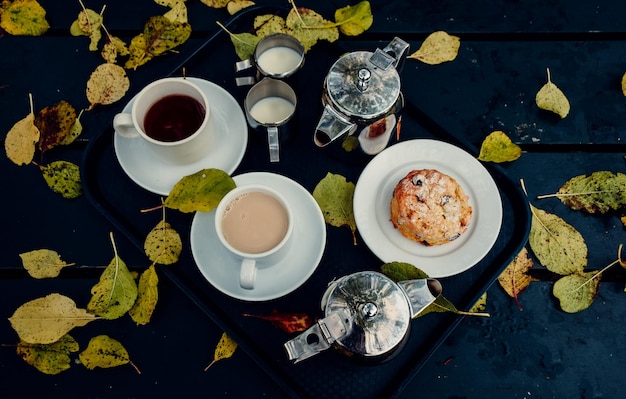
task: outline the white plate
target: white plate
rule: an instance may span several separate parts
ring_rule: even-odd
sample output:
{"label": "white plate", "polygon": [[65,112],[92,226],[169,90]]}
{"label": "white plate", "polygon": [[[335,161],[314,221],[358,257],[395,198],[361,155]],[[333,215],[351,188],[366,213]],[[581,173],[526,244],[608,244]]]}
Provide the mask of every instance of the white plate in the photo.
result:
{"label": "white plate", "polygon": [[[140,137],[126,138],[115,132],[114,137],[114,147],[119,163],[126,174],[137,184],[145,189],[154,193],[166,196],[177,182],[183,177],[194,173],[206,168],[215,168],[220,169],[230,174],[239,166],[247,146],[248,136],[247,124],[242,109],[234,98],[225,90],[216,84],[202,79],[188,77],[189,80],[197,84],[204,92],[209,102],[214,123],[213,128],[220,134],[215,134],[211,148],[203,158],[194,163],[183,165],[172,165],[160,161],[151,155],[144,140]],[[123,112],[130,112],[134,97],[126,106]]]}
{"label": "white plate", "polygon": [[223,293],[232,297],[248,301],[263,301],[281,297],[293,291],[303,284],[313,273],[319,264],[326,244],[326,227],[322,212],[311,194],[298,183],[281,175],[263,172],[253,172],[232,177],[237,185],[252,184],[264,184],[280,192],[293,208],[294,222],[293,240],[283,259],[271,267],[259,269],[255,288],[251,290],[242,289],[239,284],[240,263],[219,243],[214,226],[215,210],[208,212],[197,212],[191,224],[191,249],[198,268],[208,282]]}
{"label": "white plate", "polygon": [[[422,270],[430,276],[439,278],[458,274],[472,267],[486,255],[497,239],[502,221],[502,205],[498,189],[491,176],[479,161],[468,153],[455,146],[440,141],[425,139],[417,139],[396,144],[386,149],[371,160],[361,174],[355,187],[354,200],[354,211],[357,227],[367,246],[385,263],[397,261],[409,263]],[[466,232],[454,241],[441,245],[426,247],[405,237],[393,226],[390,217],[390,202],[394,186],[413,169],[436,169],[456,179],[469,197],[469,202],[473,209],[472,221]]]}

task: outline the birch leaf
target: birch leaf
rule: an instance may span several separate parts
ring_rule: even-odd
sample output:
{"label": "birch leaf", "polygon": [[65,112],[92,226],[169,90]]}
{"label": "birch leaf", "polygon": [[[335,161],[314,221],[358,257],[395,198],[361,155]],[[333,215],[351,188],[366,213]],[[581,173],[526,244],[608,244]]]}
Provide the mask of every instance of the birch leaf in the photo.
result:
{"label": "birch leaf", "polygon": [[200,0],[201,2],[209,7],[214,8],[223,8],[227,6],[227,3],[231,0]]}
{"label": "birch leaf", "polygon": [[267,14],[263,15],[256,16],[253,23],[253,27],[256,32],[256,36],[260,38],[276,33],[286,33],[286,24],[285,19],[277,15]]}
{"label": "birch leaf", "polygon": [[424,41],[418,50],[408,56],[408,58],[415,59],[430,65],[435,65],[454,60],[458,54],[460,46],[460,38],[456,36],[450,35],[444,31],[437,31],[430,34]]}
{"label": "birch leaf", "polygon": [[97,51],[99,42],[102,38],[102,34],[101,30],[103,21],[103,17],[95,11],[91,9],[84,9],[79,12],[77,19],[70,25],[70,33],[74,36],[86,36],[90,38],[89,51]]}
{"label": "birch leaf", "polygon": [[129,50],[125,42],[118,37],[109,35],[108,38],[109,40],[104,44],[102,49],[101,54],[104,60],[108,63],[116,64],[118,56],[125,56],[129,55]]}
{"label": "birch leaf", "polygon": [[31,277],[38,279],[57,277],[62,269],[63,268],[71,265],[61,260],[60,255],[55,251],[47,249],[40,249],[23,253],[19,255],[23,265]]}
{"label": "birch leaf", "polygon": [[92,287],[91,292],[92,296],[87,306],[88,310],[105,319],[116,319],[122,316],[133,307],[138,294],[136,282],[123,261],[116,255],[102,273],[98,283]]}
{"label": "birch leaf", "polygon": [[476,313],[484,311],[486,309],[487,299],[487,292],[484,292],[481,296],[474,304],[469,310],[470,313]]}
{"label": "birch leaf", "polygon": [[32,162],[36,148],[36,144],[39,142],[40,134],[39,130],[34,124],[35,117],[32,112],[14,125],[7,134],[4,143],[6,155],[12,162],[19,166],[30,164]]}
{"label": "birch leaf", "polygon": [[12,35],[35,36],[41,36],[51,27],[46,19],[46,10],[35,0],[14,0],[12,1],[3,1],[0,5],[0,27]]}
{"label": "birch leaf", "polygon": [[523,248],[514,259],[499,276],[498,279],[499,284],[510,297],[514,298],[515,302],[520,310],[522,310],[518,297],[520,293],[528,287],[531,281],[531,277],[527,273],[533,265],[533,261],[528,256],[528,252],[526,248]]}
{"label": "birch leaf", "polygon": [[337,174],[328,173],[315,187],[312,194],[322,211],[326,223],[336,227],[348,226],[352,232],[354,245],[356,245],[356,224],[353,211],[353,199],[355,187],[354,183],[346,181],[346,178]]}
{"label": "birch leaf", "polygon": [[138,296],[133,306],[129,311],[130,317],[139,325],[143,325],[148,324],[158,301],[158,277],[154,265],[152,265],[142,273],[139,280],[138,291]]}
{"label": "birch leaf", "polygon": [[84,110],[82,110],[76,118],[68,133],[60,143],[62,145],[68,145],[74,142],[81,134],[83,130],[82,123],[80,122],[80,118]]}
{"label": "birch leaf", "polygon": [[381,266],[381,272],[395,282],[416,279],[428,278],[428,275],[420,269],[416,267],[411,264],[402,262],[389,262]]}
{"label": "birch leaf", "polygon": [[98,66],[92,73],[87,83],[86,92],[87,99],[90,103],[89,110],[98,105],[107,105],[112,104],[123,98],[130,86],[130,81],[125,71],[121,66],[111,63],[105,63]]}
{"label": "birch leaf", "polygon": [[215,349],[214,354],[214,358],[212,362],[203,370],[206,371],[214,364],[218,361],[229,358],[235,353],[237,347],[237,343],[229,336],[224,332],[221,337]]}
{"label": "birch leaf", "polygon": [[624,73],[621,80],[621,89],[624,96],[626,96],[626,73]]}
{"label": "birch leaf", "polygon": [[208,212],[217,206],[224,195],[236,186],[234,180],[224,171],[217,169],[204,169],[196,173],[183,177],[173,188],[164,202],[164,206],[173,209],[177,209],[185,213],[200,211]]}
{"label": "birch leaf", "polygon": [[69,354],[79,350],[79,345],[76,340],[66,333],[58,341],[48,344],[33,344],[22,341],[18,343],[16,353],[26,362],[45,374],[55,375],[69,369],[71,361]]}
{"label": "birch leaf", "polygon": [[586,273],[576,273],[565,276],[556,281],[553,287],[553,295],[559,299],[561,309],[566,312],[571,313],[575,313],[583,310],[589,307],[592,303],[598,291],[601,274],[594,272],[588,272]]}
{"label": "birch leaf", "polygon": [[482,161],[500,163],[513,161],[517,159],[521,156],[521,148],[510,140],[510,138],[503,131],[493,131],[482,142],[478,159]]}
{"label": "birch leaf", "polygon": [[582,210],[592,214],[595,213],[605,213],[611,210],[618,210],[626,205],[626,174],[620,173],[615,174],[609,171],[597,171],[587,175],[580,175],[572,178],[565,183],[558,191],[556,195],[559,200],[564,204],[574,210]]}
{"label": "birch leaf", "polygon": [[245,32],[245,33],[234,34],[229,32],[230,39],[233,44],[235,51],[236,55],[242,60],[250,59],[253,55],[256,47],[261,38],[257,35]]}
{"label": "birch leaf", "polygon": [[188,10],[186,4],[182,1],[177,1],[172,5],[170,10],[163,15],[172,22],[175,23],[179,23],[184,24],[188,23]]}
{"label": "birch leaf", "polygon": [[335,42],[339,37],[339,31],[335,24],[330,21],[326,20],[318,13],[310,9],[301,7],[291,9],[285,20],[287,33],[297,38],[303,46],[307,53],[318,41],[323,40],[330,42]]}
{"label": "birch leaf", "polygon": [[232,0],[227,3],[227,10],[230,15],[233,15],[245,8],[255,5],[256,4],[252,1],[248,0]]}
{"label": "birch leaf", "polygon": [[82,188],[80,174],[80,169],[77,165],[67,161],[55,161],[47,165],[40,165],[39,167],[46,182],[53,191],[68,199],[73,199],[82,195]]}
{"label": "birch leaf", "polygon": [[49,344],[57,341],[73,328],[83,326],[97,318],[97,317],[83,309],[77,308],[75,302],[71,299],[58,293],[54,293],[43,297],[30,301],[20,306],[9,319],[12,326],[19,336],[22,341],[33,344]]}
{"label": "birch leaf", "polygon": [[348,5],[348,6],[335,10],[335,20],[339,26],[339,31],[347,36],[356,36],[361,34],[369,29],[373,22],[373,17],[369,1],[362,1],[352,6]]}
{"label": "birch leaf", "polygon": [[529,236],[529,245],[541,264],[551,271],[558,274],[565,275],[582,272],[587,263],[587,246],[581,234],[573,227],[556,215],[546,212],[531,205],[532,220],[531,221],[531,228]]}
{"label": "birch leaf", "polygon": [[536,95],[536,103],[539,108],[545,110],[555,113],[563,119],[567,116],[570,110],[570,103],[565,95],[556,85],[551,82],[550,71],[551,70],[547,69],[547,83],[542,86]]}
{"label": "birch leaf", "polygon": [[147,236],[144,243],[144,250],[149,259],[153,262],[165,265],[173,264],[177,262],[182,251],[182,241],[177,231],[168,223],[163,220],[161,220],[150,232]]}
{"label": "birch leaf", "polygon": [[[124,346],[118,341],[106,335],[100,335],[94,337],[90,340],[86,349],[79,354],[79,360],[85,367],[91,370],[95,369],[96,367],[105,368],[110,368],[131,363],[129,355]],[[137,368],[133,365],[137,371]]]}

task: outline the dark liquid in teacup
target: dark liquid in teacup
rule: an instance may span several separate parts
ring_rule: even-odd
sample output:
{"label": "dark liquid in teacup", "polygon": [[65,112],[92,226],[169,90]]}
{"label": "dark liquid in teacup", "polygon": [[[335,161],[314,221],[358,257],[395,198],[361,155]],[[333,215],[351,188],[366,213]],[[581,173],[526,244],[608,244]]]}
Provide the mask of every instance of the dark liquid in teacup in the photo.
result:
{"label": "dark liquid in teacup", "polygon": [[237,197],[225,208],[221,223],[222,232],[229,244],[240,251],[253,254],[265,252],[277,246],[284,238],[288,230],[289,218],[287,211],[275,197],[261,192],[248,192]]}
{"label": "dark liquid in teacup", "polygon": [[198,101],[190,96],[175,94],[163,97],[154,103],[147,112],[144,118],[144,131],[150,137],[156,140],[166,142],[173,142],[182,140],[190,136],[196,132],[201,125],[205,117],[206,111],[203,105]]}

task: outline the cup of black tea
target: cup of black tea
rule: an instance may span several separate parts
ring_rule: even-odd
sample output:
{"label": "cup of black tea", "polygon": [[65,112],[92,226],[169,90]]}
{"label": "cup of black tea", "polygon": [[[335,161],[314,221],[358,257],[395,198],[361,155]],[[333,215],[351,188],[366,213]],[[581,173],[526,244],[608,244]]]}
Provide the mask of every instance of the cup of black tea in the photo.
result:
{"label": "cup of black tea", "polygon": [[184,78],[177,77],[160,79],[151,83],[141,90],[135,98],[130,111],[117,114],[114,118],[113,125],[117,133],[124,137],[143,139],[160,160],[174,164],[186,164],[196,162],[207,153],[212,141],[213,130],[210,121],[210,110],[207,98],[200,88],[195,84]]}

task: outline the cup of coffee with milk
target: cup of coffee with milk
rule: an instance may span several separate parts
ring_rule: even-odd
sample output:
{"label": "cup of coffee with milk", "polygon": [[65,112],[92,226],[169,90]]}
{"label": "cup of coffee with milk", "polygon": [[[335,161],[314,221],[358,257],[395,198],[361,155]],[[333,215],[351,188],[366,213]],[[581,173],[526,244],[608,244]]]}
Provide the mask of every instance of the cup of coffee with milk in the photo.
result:
{"label": "cup of coffee with milk", "polygon": [[125,138],[136,138],[144,141],[154,156],[164,162],[176,165],[192,163],[198,160],[208,152],[213,136],[213,131],[208,100],[202,90],[197,85],[184,78],[172,77],[158,80],[151,83],[141,90],[134,99],[129,112],[123,112],[114,116],[113,125],[116,132]]}
{"label": "cup of coffee with milk", "polygon": [[259,41],[256,46],[252,57],[246,60],[240,61],[235,64],[235,71],[238,72],[244,71],[256,67],[256,76],[242,77],[235,78],[237,86],[252,85],[264,77],[269,77],[277,79],[285,79],[290,77],[303,66],[305,53],[303,45],[293,36],[281,33],[277,33],[266,36]]}
{"label": "cup of coffee with milk", "polygon": [[258,269],[271,267],[279,262],[288,250],[293,230],[293,215],[289,205],[280,193],[266,186],[256,184],[235,187],[224,196],[216,208],[215,221],[215,228],[219,240],[232,256],[236,257],[240,262],[239,282],[241,287],[249,290],[254,289]]}

